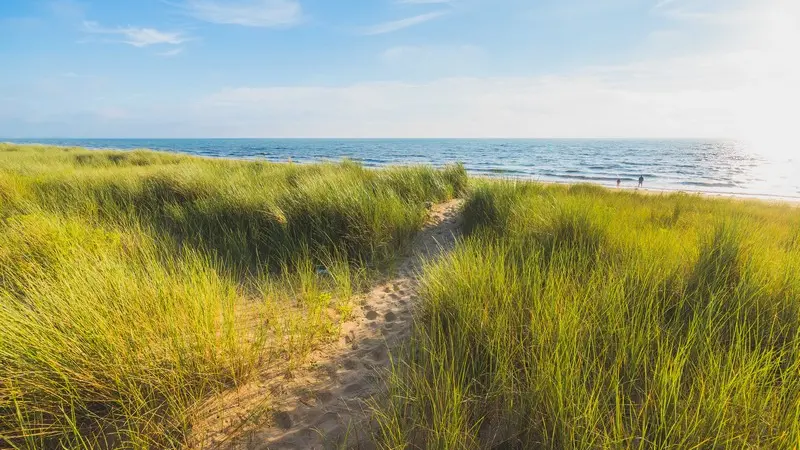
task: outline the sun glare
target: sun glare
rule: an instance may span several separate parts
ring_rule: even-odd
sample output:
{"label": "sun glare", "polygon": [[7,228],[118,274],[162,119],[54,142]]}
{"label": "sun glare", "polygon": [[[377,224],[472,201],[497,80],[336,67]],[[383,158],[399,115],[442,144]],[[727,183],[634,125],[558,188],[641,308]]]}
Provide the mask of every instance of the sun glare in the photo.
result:
{"label": "sun glare", "polygon": [[742,66],[752,77],[742,89],[739,116],[740,139],[747,143],[754,151],[769,157],[792,157],[798,155],[798,149],[794,142],[796,141],[798,108],[800,104],[800,87],[797,82],[800,77],[800,60],[796,59],[800,51],[800,4],[790,1],[780,1],[763,14],[754,36],[753,50],[745,60],[741,61]]}

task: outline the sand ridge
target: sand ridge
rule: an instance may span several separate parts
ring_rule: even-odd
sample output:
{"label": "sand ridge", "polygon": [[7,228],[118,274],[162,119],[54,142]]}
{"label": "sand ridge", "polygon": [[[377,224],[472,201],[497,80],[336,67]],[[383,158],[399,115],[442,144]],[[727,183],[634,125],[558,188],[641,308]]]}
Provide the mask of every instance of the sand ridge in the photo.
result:
{"label": "sand ridge", "polygon": [[193,448],[212,449],[285,449],[372,448],[366,401],[385,390],[380,375],[390,366],[390,352],[410,336],[418,273],[424,262],[452,249],[458,236],[460,199],[432,206],[427,224],[415,239],[409,252],[400,261],[395,274],[362,297],[352,320],[343,324],[339,342],[324,346],[311,357],[312,364],[292,372],[291,378],[279,373],[264,373],[259,379],[230,393],[224,401],[225,407],[213,412],[215,424],[205,427],[204,436],[193,444]]}

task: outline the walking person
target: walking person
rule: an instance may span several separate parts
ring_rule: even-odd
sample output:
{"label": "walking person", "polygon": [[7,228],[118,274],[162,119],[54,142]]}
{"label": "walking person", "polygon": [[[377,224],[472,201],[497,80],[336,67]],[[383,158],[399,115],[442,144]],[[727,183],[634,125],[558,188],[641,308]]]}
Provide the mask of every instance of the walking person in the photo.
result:
{"label": "walking person", "polygon": [[641,175],[638,180],[638,187],[643,187],[644,178],[643,175]]}
{"label": "walking person", "polygon": [[621,179],[618,178],[616,181],[616,187],[619,188],[620,188],[621,183]]}

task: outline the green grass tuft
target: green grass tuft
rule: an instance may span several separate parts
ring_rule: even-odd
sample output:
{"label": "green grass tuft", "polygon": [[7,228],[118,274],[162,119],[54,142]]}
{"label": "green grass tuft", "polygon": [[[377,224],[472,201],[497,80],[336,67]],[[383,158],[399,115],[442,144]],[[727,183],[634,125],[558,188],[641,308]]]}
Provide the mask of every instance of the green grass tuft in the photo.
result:
{"label": "green grass tuft", "polygon": [[789,206],[678,195],[661,196],[619,193],[588,186],[567,187],[505,182],[482,182],[471,193],[464,207],[464,227],[467,235],[449,256],[426,267],[421,286],[422,307],[411,344],[396,362],[389,379],[390,398],[374,411],[380,427],[379,442],[383,448],[794,448],[800,441],[800,306],[800,252],[796,244],[799,209]]}
{"label": "green grass tuft", "polygon": [[204,399],[244,382],[265,365],[295,366],[319,344],[338,336],[339,324],[351,315],[353,295],[363,290],[370,274],[391,264],[394,254],[422,227],[426,214],[425,202],[440,202],[462,193],[467,179],[462,166],[438,170],[419,167],[367,170],[354,163],[301,165],[205,159],[145,151],[121,152],[0,144],[0,448],[180,448],[192,431],[193,416]]}

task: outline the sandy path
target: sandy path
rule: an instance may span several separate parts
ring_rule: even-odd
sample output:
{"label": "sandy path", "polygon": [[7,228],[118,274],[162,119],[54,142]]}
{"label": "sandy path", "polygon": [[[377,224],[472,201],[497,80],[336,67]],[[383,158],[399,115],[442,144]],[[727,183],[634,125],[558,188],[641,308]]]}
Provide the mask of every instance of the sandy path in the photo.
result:
{"label": "sandy path", "polygon": [[428,223],[416,238],[409,253],[403,257],[393,278],[379,284],[362,298],[352,321],[343,324],[340,340],[315,352],[308,367],[295,371],[290,380],[280,374],[265,374],[260,381],[239,389],[225,400],[226,408],[214,413],[217,431],[206,435],[195,448],[236,449],[292,449],[371,448],[365,401],[384,390],[379,374],[390,365],[389,352],[410,336],[417,275],[422,263],[450,250],[454,245],[458,231],[460,200],[433,206]]}

